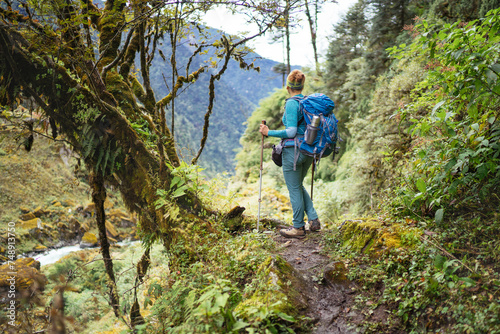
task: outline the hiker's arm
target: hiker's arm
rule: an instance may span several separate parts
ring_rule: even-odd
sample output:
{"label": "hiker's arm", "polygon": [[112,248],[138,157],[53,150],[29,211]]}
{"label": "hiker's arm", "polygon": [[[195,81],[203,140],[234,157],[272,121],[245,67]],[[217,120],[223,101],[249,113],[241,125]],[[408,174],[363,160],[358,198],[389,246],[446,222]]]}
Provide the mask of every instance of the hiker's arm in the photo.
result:
{"label": "hiker's arm", "polygon": [[299,103],[294,100],[288,100],[285,106],[285,113],[284,120],[285,130],[269,130],[267,135],[269,136],[283,138],[294,138],[297,133],[298,123],[298,119]]}

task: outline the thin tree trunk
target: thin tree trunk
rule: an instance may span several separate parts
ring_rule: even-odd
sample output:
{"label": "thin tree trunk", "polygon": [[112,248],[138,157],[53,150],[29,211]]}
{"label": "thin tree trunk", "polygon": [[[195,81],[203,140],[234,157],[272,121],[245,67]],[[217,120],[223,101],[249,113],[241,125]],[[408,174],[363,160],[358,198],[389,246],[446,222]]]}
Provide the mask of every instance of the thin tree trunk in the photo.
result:
{"label": "thin tree trunk", "polygon": [[171,26],[170,33],[170,37],[172,52],[170,60],[172,68],[172,80],[171,80],[173,96],[171,102],[171,135],[173,140],[175,140],[175,102],[176,92],[175,88],[178,75],[177,69],[176,58],[176,54],[178,26],[178,8],[179,4],[177,3],[175,11],[174,22]]}
{"label": "thin tree trunk", "polygon": [[119,300],[114,272],[113,265],[109,250],[110,247],[106,233],[106,228],[105,224],[106,220],[104,208],[104,204],[106,197],[106,191],[104,185],[104,180],[100,172],[92,172],[89,178],[92,191],[92,198],[95,205],[95,212],[97,225],[99,233],[100,248],[104,263],[105,268],[108,278],[108,283],[110,299],[110,303],[114,311],[116,317],[120,317]]}
{"label": "thin tree trunk", "polygon": [[287,75],[291,72],[290,51],[290,26],[289,28],[290,22],[289,18],[290,4],[290,0],[286,0],[285,19],[285,28],[286,48]]}
{"label": "thin tree trunk", "polygon": [[317,7],[318,5],[316,0],[315,7],[315,11],[314,20],[311,14],[311,12],[309,8],[309,4],[308,0],[305,0],[305,10],[309,25],[310,32],[311,36],[311,41],[313,49],[315,63],[316,73],[319,74],[319,65],[317,49],[317,28],[316,30],[317,24]]}

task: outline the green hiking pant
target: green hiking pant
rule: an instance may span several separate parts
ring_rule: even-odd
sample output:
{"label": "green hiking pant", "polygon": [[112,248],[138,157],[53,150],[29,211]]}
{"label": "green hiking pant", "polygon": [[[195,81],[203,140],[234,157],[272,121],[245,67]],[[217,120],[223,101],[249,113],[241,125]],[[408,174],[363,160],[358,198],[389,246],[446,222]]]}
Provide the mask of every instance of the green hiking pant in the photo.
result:
{"label": "green hiking pant", "polygon": [[300,228],[304,226],[304,218],[305,213],[310,221],[319,218],[313,206],[313,203],[308,193],[303,185],[303,181],[313,160],[312,157],[306,156],[299,152],[295,170],[294,169],[294,160],[295,150],[293,146],[283,148],[282,159],[282,165],[284,178],[288,189],[293,212],[293,226],[296,228]]}

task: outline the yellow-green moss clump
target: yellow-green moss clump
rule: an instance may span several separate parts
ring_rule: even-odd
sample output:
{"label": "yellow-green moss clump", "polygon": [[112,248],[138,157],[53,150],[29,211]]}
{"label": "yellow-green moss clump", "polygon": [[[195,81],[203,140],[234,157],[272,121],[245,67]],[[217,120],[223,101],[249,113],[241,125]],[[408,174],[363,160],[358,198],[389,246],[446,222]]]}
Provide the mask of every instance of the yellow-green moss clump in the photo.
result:
{"label": "yellow-green moss clump", "polygon": [[340,228],[340,233],[342,241],[343,247],[349,248],[354,251],[369,254],[377,255],[381,252],[391,249],[400,247],[404,244],[406,246],[411,246],[417,242],[422,231],[414,227],[411,227],[402,223],[392,224],[388,224],[383,220],[376,218],[365,218],[354,220],[348,220],[343,223]]}
{"label": "yellow-green moss clump", "polygon": [[81,248],[92,247],[96,246],[98,242],[98,240],[94,233],[88,232],[87,232],[83,235],[80,245]]}
{"label": "yellow-green moss clump", "polygon": [[262,264],[259,268],[257,275],[262,283],[257,288],[253,295],[238,305],[235,310],[238,315],[244,318],[250,315],[255,316],[255,311],[266,306],[271,312],[282,312],[295,317],[308,307],[307,299],[304,294],[300,292],[306,292],[307,286],[301,274],[297,272],[288,262],[279,256],[269,256]]}

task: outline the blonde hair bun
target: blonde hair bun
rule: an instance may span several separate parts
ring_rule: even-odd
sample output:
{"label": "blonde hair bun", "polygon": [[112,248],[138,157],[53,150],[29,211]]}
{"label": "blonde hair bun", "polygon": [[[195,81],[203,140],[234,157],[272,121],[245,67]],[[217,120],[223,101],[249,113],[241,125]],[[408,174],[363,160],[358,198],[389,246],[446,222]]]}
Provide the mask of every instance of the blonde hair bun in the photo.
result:
{"label": "blonde hair bun", "polygon": [[292,71],[291,71],[287,78],[287,85],[293,90],[302,90],[305,80],[305,74],[301,71],[297,69]]}

